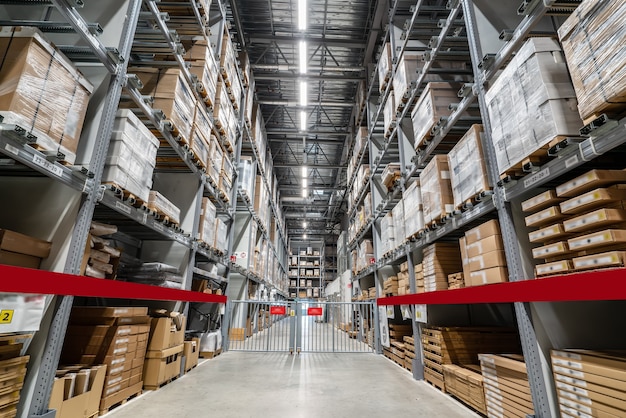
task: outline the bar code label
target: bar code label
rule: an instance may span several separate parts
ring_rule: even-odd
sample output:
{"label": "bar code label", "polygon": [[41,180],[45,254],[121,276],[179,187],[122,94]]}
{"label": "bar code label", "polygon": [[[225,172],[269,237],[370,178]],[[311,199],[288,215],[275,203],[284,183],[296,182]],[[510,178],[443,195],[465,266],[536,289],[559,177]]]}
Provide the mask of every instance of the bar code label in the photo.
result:
{"label": "bar code label", "polygon": [[546,169],[541,170],[529,177],[524,180],[524,188],[528,188],[533,185],[546,178],[550,175],[550,171],[549,168],[544,168]]}
{"label": "bar code label", "polygon": [[5,147],[6,150],[11,153],[17,156],[19,155],[19,150],[18,148],[13,146],[9,144],[6,144]]}
{"label": "bar code label", "polygon": [[129,215],[131,214],[131,208],[123,203],[118,201],[115,203],[116,208]]}
{"label": "bar code label", "polygon": [[159,231],[160,232],[164,232],[164,228],[162,224],[158,223],[155,222],[153,225],[155,230]]}
{"label": "bar code label", "polygon": [[573,155],[573,156],[565,160],[565,167],[568,168],[569,168],[575,165],[579,162],[578,156],[577,155]]}
{"label": "bar code label", "polygon": [[59,167],[52,163],[48,161],[44,158],[38,155],[34,155],[33,158],[33,163],[41,167],[47,171],[59,177],[61,177],[63,173],[63,169]]}

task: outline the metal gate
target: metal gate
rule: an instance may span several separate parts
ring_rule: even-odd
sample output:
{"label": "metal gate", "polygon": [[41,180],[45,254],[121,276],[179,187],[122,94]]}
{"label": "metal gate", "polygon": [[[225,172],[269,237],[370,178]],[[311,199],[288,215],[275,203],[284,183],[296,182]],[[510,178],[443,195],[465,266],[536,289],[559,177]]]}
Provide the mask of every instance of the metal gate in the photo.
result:
{"label": "metal gate", "polygon": [[373,302],[322,302],[302,301],[280,302],[244,301],[229,301],[229,325],[226,349],[238,351],[297,352],[374,352],[376,334],[375,330],[377,311]]}

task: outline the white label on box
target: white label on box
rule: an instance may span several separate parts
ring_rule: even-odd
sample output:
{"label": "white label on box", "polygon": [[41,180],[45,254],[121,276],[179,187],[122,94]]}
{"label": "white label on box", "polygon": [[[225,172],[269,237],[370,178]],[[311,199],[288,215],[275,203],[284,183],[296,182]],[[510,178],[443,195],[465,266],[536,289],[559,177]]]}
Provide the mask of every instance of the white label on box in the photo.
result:
{"label": "white label on box", "polygon": [[604,212],[598,212],[582,218],[575,221],[565,221],[564,226],[565,230],[575,229],[582,226],[586,224],[592,224],[606,219]]}
{"label": "white label on box", "polygon": [[553,364],[557,366],[562,366],[579,370],[582,370],[582,364],[578,362],[571,361],[562,359],[553,358]]}
{"label": "white label on box", "polygon": [[484,356],[480,356],[480,361],[490,364],[495,365],[495,360],[489,357]]}
{"label": "white label on box", "polygon": [[554,365],[554,371],[562,375],[573,376],[580,379],[584,379],[585,378],[585,374],[584,372],[576,371],[566,367],[562,367],[560,366]]}
{"label": "white label on box", "polygon": [[524,180],[524,187],[527,188],[546,178],[550,175],[550,172],[549,167],[544,168],[546,169],[541,170],[529,177]]}
{"label": "white label on box", "polygon": [[563,391],[559,393],[561,394],[560,395],[578,402],[588,405],[592,405],[592,404],[591,400],[587,397],[582,396],[564,391]]}
{"label": "white label on box", "polygon": [[560,374],[556,373],[556,379],[562,382],[564,382],[570,385],[573,385],[584,388],[587,388],[587,382],[583,380],[573,378],[568,376],[564,376]]}
{"label": "white label on box", "polygon": [[117,392],[121,390],[121,385],[118,385],[111,387],[106,390],[106,395],[108,395]]}
{"label": "white label on box", "polygon": [[128,347],[122,347],[115,349],[113,352],[114,355],[126,353],[128,349]]}
{"label": "white label on box", "polygon": [[108,385],[115,384],[122,381],[122,377],[124,376],[119,375],[121,376],[119,376],[108,381]]}
{"label": "white label on box", "polygon": [[587,237],[582,239],[571,241],[569,243],[570,249],[577,248],[594,244],[601,243],[611,240],[611,233],[603,233],[595,236]]}
{"label": "white label on box", "polygon": [[578,410],[561,404],[560,407],[562,413],[566,413],[570,415],[571,417],[582,418],[593,418],[593,416],[591,415],[586,414]]}
{"label": "white label on box", "polygon": [[574,267],[579,268],[588,267],[597,265],[602,266],[620,263],[621,262],[619,258],[616,254],[612,254],[614,255],[610,255],[583,260],[574,260]]}
{"label": "white label on box", "polygon": [[[111,366],[113,366],[119,364],[123,364],[125,362],[125,358],[119,358],[111,361]],[[113,374],[113,370],[112,371],[111,369],[110,374]]]}
{"label": "white label on box", "polygon": [[129,215],[131,214],[131,208],[125,204],[119,201],[116,201],[115,206],[116,208]]}
{"label": "white label on box", "polygon": [[594,179],[594,174],[588,174],[583,177],[576,179],[561,185],[556,188],[557,195],[561,195],[583,184],[590,182]]}
{"label": "white label on box", "polygon": [[119,338],[115,340],[115,344],[125,344],[129,343],[130,339],[126,337],[122,338]]}
{"label": "white label on box", "polygon": [[569,399],[559,396],[559,401],[564,405],[581,411],[588,414],[592,414],[592,409],[586,406],[580,404]]}
{"label": "white label on box", "polygon": [[564,262],[560,262],[542,266],[538,267],[537,268],[537,273],[540,274],[544,274],[554,272],[566,271],[568,270],[567,261],[562,261]]}
{"label": "white label on box", "polygon": [[164,232],[164,226],[161,224],[157,222],[154,222],[153,225],[154,229],[160,232]]}
{"label": "white label on box", "polygon": [[573,156],[565,160],[565,167],[568,168],[569,168],[575,165],[579,162],[578,156],[577,155],[573,155]]}
{"label": "white label on box", "polygon": [[59,177],[63,176],[63,171],[61,167],[55,165],[55,164],[48,161],[44,158],[38,155],[33,155],[33,163],[43,168],[49,172]]}
{"label": "white label on box", "polygon": [[18,148],[13,146],[10,144],[6,144],[5,147],[6,150],[13,154],[17,156],[19,155],[19,150]]}
{"label": "white label on box", "polygon": [[556,244],[544,247],[533,249],[533,254],[534,258],[539,258],[542,256],[549,255],[549,254],[561,252],[565,250],[564,245],[561,243],[557,243],[559,244]]}
{"label": "white label on box", "polygon": [[555,382],[557,383],[557,387],[560,389],[566,390],[580,395],[588,397],[589,395],[587,390],[573,386],[570,385],[562,382]]}
{"label": "white label on box", "polygon": [[543,238],[553,236],[551,235],[556,235],[560,232],[558,226],[554,226],[549,228],[548,228],[533,232],[533,233],[529,234],[530,240],[532,241]]}
{"label": "white label on box", "polygon": [[591,202],[600,198],[599,193],[590,193],[580,197],[577,199],[571,200],[563,203],[561,206],[562,211],[566,211],[574,208],[577,206],[583,205]]}

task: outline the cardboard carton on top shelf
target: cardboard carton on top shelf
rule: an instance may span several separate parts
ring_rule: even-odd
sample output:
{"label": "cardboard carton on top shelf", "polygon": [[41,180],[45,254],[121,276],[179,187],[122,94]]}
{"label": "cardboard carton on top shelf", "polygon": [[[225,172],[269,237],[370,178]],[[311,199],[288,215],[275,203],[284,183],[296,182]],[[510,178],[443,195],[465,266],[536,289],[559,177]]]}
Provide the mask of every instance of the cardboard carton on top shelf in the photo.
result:
{"label": "cardboard carton on top shelf", "polygon": [[184,343],[184,335],[186,322],[186,318],[182,315],[177,315],[176,318],[166,317],[152,318],[150,334],[148,346],[148,351],[155,351],[167,349]]}
{"label": "cardboard carton on top shelf", "polygon": [[486,222],[476,227],[466,231],[465,236],[466,244],[469,245],[494,235],[501,235],[500,228],[498,220],[494,219]]}
{"label": "cardboard carton on top shelf", "polygon": [[501,235],[490,235],[490,236],[475,242],[471,244],[467,244],[467,236],[466,239],[466,249],[467,257],[470,258],[480,256],[487,253],[500,250],[504,250],[504,248]]}
{"label": "cardboard carton on top shelf", "polygon": [[626,182],[626,170],[601,170],[595,169],[586,173],[560,185],[556,187],[556,194],[560,197],[572,197],[597,188],[613,184]]}
{"label": "cardboard carton on top shelf", "polygon": [[392,69],[392,62],[391,43],[387,42],[382,46],[382,49],[379,60],[377,65],[379,78],[379,88],[381,92],[383,89],[386,85],[391,73]]}
{"label": "cardboard carton on top shelf", "polygon": [[[417,149],[423,146],[425,140],[431,137],[431,130],[439,122],[440,118],[449,116],[452,112],[448,106],[452,103],[458,103],[460,99],[458,96],[459,87],[458,83],[432,82],[427,84],[425,89],[421,95],[411,114],[415,138],[414,147]],[[468,116],[467,112],[462,116]]]}
{"label": "cardboard carton on top shelf", "polygon": [[455,208],[460,208],[468,201],[472,201],[479,194],[490,189],[482,146],[481,135],[483,129],[482,125],[473,125],[458,142],[448,154],[448,160]]}
{"label": "cardboard carton on top shelf", "polygon": [[0,68],[0,110],[14,112],[24,118],[27,130],[35,130],[47,136],[64,150],[73,164],[89,99],[93,86],[73,65],[69,60],[48,41],[38,29],[31,27],[6,27],[0,28],[0,54],[5,57]]}
{"label": "cardboard carton on top shelf", "polygon": [[528,213],[532,213],[559,203],[566,199],[556,197],[555,189],[550,189],[524,201],[521,203],[521,207],[524,212]]}

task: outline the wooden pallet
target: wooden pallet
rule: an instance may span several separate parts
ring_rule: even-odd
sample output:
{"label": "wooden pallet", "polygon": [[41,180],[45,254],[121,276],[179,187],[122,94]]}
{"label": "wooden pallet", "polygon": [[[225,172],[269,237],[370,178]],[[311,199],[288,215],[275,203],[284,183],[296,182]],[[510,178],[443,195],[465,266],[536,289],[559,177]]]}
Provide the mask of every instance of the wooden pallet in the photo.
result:
{"label": "wooden pallet", "polygon": [[157,390],[176,380],[181,376],[177,375],[176,375],[164,381],[158,385],[144,385],[144,389],[147,390]]}
{"label": "wooden pallet", "polygon": [[199,356],[200,358],[211,359],[218,356],[222,353],[222,349],[221,348],[214,351],[200,351]]}
{"label": "wooden pallet", "polygon": [[482,190],[475,195],[469,198],[459,205],[456,206],[455,209],[461,212],[464,212],[471,209],[484,200],[494,192],[490,189]]}
{"label": "wooden pallet", "polygon": [[443,375],[438,373],[435,371],[425,367],[424,370],[424,380],[428,383],[445,393],[446,392],[444,380]]}
{"label": "wooden pallet", "polygon": [[143,382],[139,382],[139,383],[128,388],[124,389],[118,393],[112,395],[106,398],[101,400],[100,405],[99,416],[103,416],[112,410],[124,404],[142,394],[143,390],[142,388]]}

